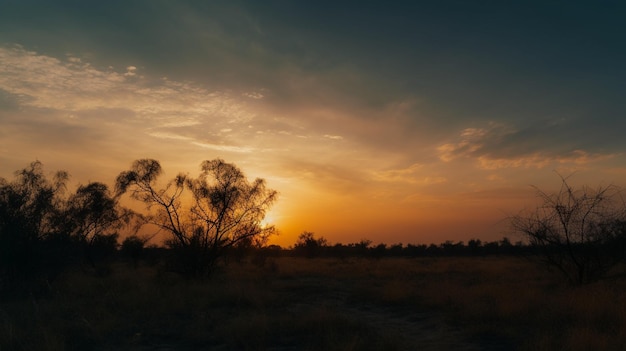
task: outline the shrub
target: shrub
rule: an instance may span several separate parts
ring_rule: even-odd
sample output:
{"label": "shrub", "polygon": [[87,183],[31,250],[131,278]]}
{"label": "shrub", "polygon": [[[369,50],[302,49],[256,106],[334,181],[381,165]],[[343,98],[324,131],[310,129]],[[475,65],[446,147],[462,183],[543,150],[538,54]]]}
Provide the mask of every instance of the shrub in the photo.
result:
{"label": "shrub", "polygon": [[626,213],[619,189],[613,186],[600,187],[596,189],[585,187],[575,190],[562,177],[562,186],[557,193],[551,194],[538,190],[538,196],[544,202],[534,212],[513,217],[511,222],[514,230],[522,234],[541,255],[548,266],[555,268],[563,274],[570,283],[578,285],[592,282],[604,278],[608,272],[624,259],[626,251]]}

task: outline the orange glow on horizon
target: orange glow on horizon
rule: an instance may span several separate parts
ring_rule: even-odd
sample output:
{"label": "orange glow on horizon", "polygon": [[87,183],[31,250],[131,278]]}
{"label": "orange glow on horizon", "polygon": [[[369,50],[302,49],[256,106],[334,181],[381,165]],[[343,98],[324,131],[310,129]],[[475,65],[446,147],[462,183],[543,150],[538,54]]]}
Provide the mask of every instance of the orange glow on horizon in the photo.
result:
{"label": "orange glow on horizon", "polygon": [[[156,158],[164,168],[163,184],[180,172],[197,177],[201,161],[220,158],[239,167],[249,179],[265,178],[268,188],[279,191],[278,198],[261,225],[275,225],[280,234],[270,241],[290,247],[302,231],[311,231],[333,243],[350,243],[364,239],[387,243],[436,243],[474,238],[491,241],[507,235],[505,218],[534,202],[532,185],[548,191],[558,188],[560,182],[555,170],[564,175],[575,174],[574,184],[623,184],[626,156],[619,148],[593,148],[591,142],[572,145],[555,144],[567,138],[552,138],[552,129],[521,123],[517,117],[496,115],[477,119],[467,111],[434,104],[418,94],[382,95],[376,104],[360,97],[361,76],[349,70],[331,70],[318,77],[319,72],[281,71],[268,86],[225,84],[171,78],[134,63],[117,69],[88,62],[87,58],[42,53],[17,45],[0,47],[0,105],[1,119],[0,176],[7,178],[34,160],[42,161],[47,171],[68,170],[74,185],[96,180],[109,184],[136,159]],[[350,81],[350,95],[335,94],[334,88]],[[129,203],[132,208],[142,209],[141,204]],[[566,118],[555,120],[559,128]]]}

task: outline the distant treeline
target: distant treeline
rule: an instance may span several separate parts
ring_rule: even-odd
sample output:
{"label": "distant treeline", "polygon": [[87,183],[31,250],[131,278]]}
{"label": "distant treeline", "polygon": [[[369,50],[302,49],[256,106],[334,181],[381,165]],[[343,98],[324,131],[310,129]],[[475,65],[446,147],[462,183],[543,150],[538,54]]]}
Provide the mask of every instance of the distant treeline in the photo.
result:
{"label": "distant treeline", "polygon": [[[450,257],[458,256],[475,257],[495,255],[534,255],[540,253],[536,247],[524,244],[520,241],[513,243],[506,237],[498,241],[482,241],[478,239],[472,239],[466,243],[462,241],[448,241],[438,244],[399,244],[388,245],[383,243],[374,245],[370,240],[363,240],[357,243],[338,243],[330,245],[321,237],[316,239],[312,237],[308,244],[299,240],[294,246],[284,247],[277,245],[269,245],[261,247],[249,246],[242,246],[232,247],[224,253],[225,262],[251,262],[255,264],[265,265],[267,259],[283,257],[326,258],[334,258],[338,259],[357,258],[376,259],[389,258]],[[149,265],[166,264],[174,253],[170,248],[153,245],[143,247],[141,242],[133,242],[132,246],[127,239],[112,256],[136,265],[142,262]]]}
{"label": "distant treeline", "polygon": [[462,241],[446,241],[440,244],[410,244],[404,245],[400,243],[390,245],[383,243],[374,245],[368,240],[363,240],[357,243],[337,243],[329,246],[324,238],[309,237],[302,241],[302,235],[294,247],[284,248],[277,245],[271,245],[260,250],[271,256],[299,256],[312,258],[317,257],[369,257],[373,258],[392,257],[414,257],[437,256],[471,256],[505,254],[519,254],[532,252],[533,248],[525,245],[521,242],[512,243],[506,236],[501,240],[484,242],[478,239],[472,239],[466,243]]}

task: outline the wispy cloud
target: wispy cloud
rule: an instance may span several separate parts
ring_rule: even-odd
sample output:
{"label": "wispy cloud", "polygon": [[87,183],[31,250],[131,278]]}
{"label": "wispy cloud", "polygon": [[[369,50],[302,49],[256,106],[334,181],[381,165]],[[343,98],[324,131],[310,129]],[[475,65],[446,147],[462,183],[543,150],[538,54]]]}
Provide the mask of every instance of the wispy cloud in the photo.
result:
{"label": "wispy cloud", "polygon": [[203,148],[208,149],[220,151],[234,152],[239,153],[251,153],[255,149],[250,147],[240,146],[228,145],[214,144],[203,142],[194,141],[193,144]]}
{"label": "wispy cloud", "polygon": [[576,148],[576,140],[572,140],[568,143],[563,143],[559,134],[559,129],[553,125],[549,125],[539,128],[520,130],[501,124],[492,123],[485,128],[467,128],[461,131],[454,141],[437,146],[438,157],[445,162],[449,162],[459,159],[473,159],[479,168],[491,170],[505,168],[542,168],[556,164],[569,164],[584,165],[613,157],[616,154],[598,153]]}
{"label": "wispy cloud", "polygon": [[516,158],[491,158],[487,156],[479,156],[477,160],[481,168],[491,170],[507,168],[543,168],[551,165],[560,164],[562,165],[569,164],[580,166],[584,166],[591,163],[609,159],[615,156],[614,154],[594,154],[580,150],[574,150],[567,153],[563,153],[559,155],[551,155],[544,153],[537,153],[525,156],[521,156]]}
{"label": "wispy cloud", "polygon": [[147,133],[149,135],[156,138],[163,139],[184,140],[193,140],[193,138],[173,133],[154,131],[152,131]]}
{"label": "wispy cloud", "polygon": [[[81,126],[80,139],[72,138],[65,140],[79,148],[97,131],[105,135],[126,134],[138,143],[143,136],[186,142],[189,146],[226,152],[247,153],[254,149],[248,146],[239,146],[238,133],[250,133],[250,124],[257,114],[247,107],[243,98],[218,90],[211,91],[194,83],[174,81],[166,78],[153,79],[142,76],[140,68],[129,66],[118,72],[112,68],[99,69],[77,57],[71,56],[61,59],[39,54],[19,46],[0,47],[0,89],[20,108],[21,117],[0,116],[7,129],[10,123],[17,128],[29,128],[29,133],[44,133],[39,137],[33,135],[33,148],[38,140],[50,139],[56,130],[62,140],[68,134],[68,126]],[[37,128],[41,123],[56,124],[56,128]],[[91,138],[91,143],[101,143],[103,138]],[[207,138],[215,139],[207,143]]]}
{"label": "wispy cloud", "polygon": [[219,91],[211,91],[189,82],[178,82],[167,79],[151,80],[140,75],[136,67],[130,66],[120,73],[112,69],[99,69],[75,57],[62,60],[27,50],[19,46],[0,48],[0,89],[23,98],[21,105],[26,106],[70,112],[101,108],[116,108],[133,110],[142,118],[148,118],[161,126],[190,125],[197,124],[199,120],[215,117],[232,122],[245,122],[253,118],[254,114],[246,109],[243,103],[227,93]]}

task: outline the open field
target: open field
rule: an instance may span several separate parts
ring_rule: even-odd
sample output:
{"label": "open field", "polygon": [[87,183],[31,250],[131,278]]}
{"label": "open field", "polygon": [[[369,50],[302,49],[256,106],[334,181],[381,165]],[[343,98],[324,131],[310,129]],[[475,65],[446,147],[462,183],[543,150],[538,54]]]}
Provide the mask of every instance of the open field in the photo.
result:
{"label": "open field", "polygon": [[503,257],[346,259],[281,257],[267,260],[263,266],[249,263],[232,263],[219,270],[212,280],[190,281],[145,264],[134,268],[122,262],[112,265],[112,273],[101,277],[82,271],[71,272],[21,298],[5,299],[0,304],[0,350],[280,350],[602,350],[621,349],[626,343],[626,281],[614,280],[573,288],[529,261],[514,257]]}

